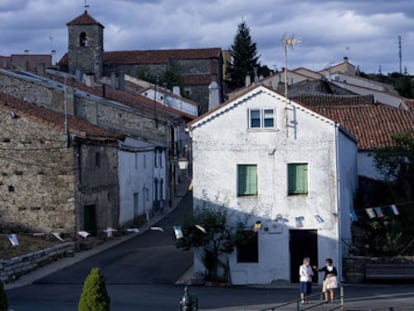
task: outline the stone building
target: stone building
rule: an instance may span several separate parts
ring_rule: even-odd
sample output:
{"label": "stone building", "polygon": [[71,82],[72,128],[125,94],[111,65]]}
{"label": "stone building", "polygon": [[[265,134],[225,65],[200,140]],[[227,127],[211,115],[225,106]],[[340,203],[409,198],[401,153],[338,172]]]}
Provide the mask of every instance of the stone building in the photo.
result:
{"label": "stone building", "polygon": [[118,140],[123,140],[125,136],[98,127],[74,117],[67,117],[67,130],[65,134],[65,119],[63,114],[16,99],[1,92],[0,97],[0,150],[1,154],[0,161],[1,172],[0,181],[0,225],[36,231],[73,233],[81,229],[95,232],[104,228],[116,226],[119,212],[118,208],[119,192],[118,186],[117,157]]}
{"label": "stone building", "polygon": [[[120,170],[119,184],[120,190],[119,199],[119,206],[120,212],[119,225],[131,224],[137,217],[151,212],[152,208],[159,209],[169,204],[173,196],[179,173],[177,159],[185,153],[185,147],[188,141],[188,133],[184,132],[185,123],[194,117],[178,110],[158,104],[144,97],[108,87],[103,89],[101,85],[87,85],[76,81],[69,74],[47,70],[47,77],[28,73],[23,73],[0,70],[0,86],[3,92],[20,99],[52,110],[61,113],[65,110],[65,101],[68,114],[87,121],[97,126],[105,128],[114,132],[128,135],[138,142],[124,148],[125,143],[119,151],[119,158],[125,159],[125,163],[119,164]],[[163,163],[162,167],[151,167],[155,162],[154,157],[160,158],[157,163]],[[137,181],[132,185],[128,185],[128,180]],[[143,170],[144,158],[148,166]]]}
{"label": "stone building", "polygon": [[93,73],[96,77],[127,74],[136,77],[141,69],[149,70],[154,75],[160,75],[169,68],[184,78],[184,93],[192,99],[201,104],[201,112],[206,112],[208,108],[209,86],[213,80],[220,86],[220,99],[223,99],[223,60],[221,48],[183,49],[160,50],[108,51],[104,52],[104,46],[103,33],[104,27],[85,11],[85,12],[68,23],[68,53],[60,60],[59,65],[62,70],[80,76],[86,73]]}

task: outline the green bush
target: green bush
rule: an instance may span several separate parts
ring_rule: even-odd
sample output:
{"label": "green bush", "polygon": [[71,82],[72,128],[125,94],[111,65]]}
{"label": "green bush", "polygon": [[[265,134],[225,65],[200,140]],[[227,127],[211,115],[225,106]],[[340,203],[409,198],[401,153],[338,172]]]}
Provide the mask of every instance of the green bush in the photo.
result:
{"label": "green bush", "polygon": [[6,293],[4,290],[3,284],[0,280],[0,311],[7,311],[8,309],[8,301]]}
{"label": "green bush", "polygon": [[80,299],[78,311],[110,311],[110,298],[107,291],[105,279],[99,268],[92,268],[89,274],[85,280],[82,292]]}

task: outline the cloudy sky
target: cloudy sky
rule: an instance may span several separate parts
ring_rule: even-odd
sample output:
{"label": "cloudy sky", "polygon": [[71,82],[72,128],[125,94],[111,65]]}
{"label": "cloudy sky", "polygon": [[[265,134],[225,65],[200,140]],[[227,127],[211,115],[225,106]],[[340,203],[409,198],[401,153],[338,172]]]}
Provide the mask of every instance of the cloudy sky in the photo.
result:
{"label": "cloudy sky", "polygon": [[[250,28],[252,38],[257,44],[261,63],[280,70],[284,65],[283,49],[281,45],[281,39],[284,34],[295,35],[302,42],[288,53],[288,69],[302,66],[315,70],[321,70],[327,66],[341,62],[344,56],[348,56],[352,63],[359,66],[363,72],[377,72],[381,69],[383,73],[399,71],[399,43],[398,36],[401,36],[402,64],[410,74],[414,74],[414,2],[410,0],[226,0],[87,0],[89,13],[105,26],[104,38],[106,51],[214,47],[227,49],[231,46],[239,24],[243,19]],[[85,0],[0,0],[0,55],[20,54],[27,50],[31,53],[49,53],[52,49],[56,50],[58,59],[67,51],[67,34],[66,23],[84,12]]]}

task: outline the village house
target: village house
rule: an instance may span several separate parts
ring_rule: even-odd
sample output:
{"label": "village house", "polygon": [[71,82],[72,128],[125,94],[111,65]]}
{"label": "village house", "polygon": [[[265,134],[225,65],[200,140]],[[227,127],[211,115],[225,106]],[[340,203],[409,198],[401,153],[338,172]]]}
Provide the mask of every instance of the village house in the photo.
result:
{"label": "village house", "polygon": [[154,75],[161,75],[167,70],[171,70],[182,77],[184,81],[184,93],[195,101],[201,103],[201,112],[206,112],[208,107],[208,98],[209,94],[208,87],[213,80],[220,86],[220,96],[222,100],[223,84],[222,86],[223,62],[222,52],[220,48],[187,49],[115,51],[104,51],[104,26],[86,12],[67,23],[68,31],[68,53],[64,55],[58,64],[62,70],[78,76],[90,73],[94,74],[96,79],[107,76],[127,74],[136,78],[141,70],[148,70]]}
{"label": "village house", "polygon": [[0,107],[2,138],[1,164],[2,170],[1,181],[2,189],[0,193],[2,199],[0,224],[3,226],[33,231],[72,233],[82,230],[96,234],[108,228],[120,228],[133,225],[136,220],[149,218],[155,212],[164,208],[166,195],[165,183],[167,179],[165,157],[165,148],[98,127],[78,118],[60,113],[26,102],[21,101],[11,96],[0,93]]}
{"label": "village house", "polygon": [[313,95],[303,95],[295,98],[296,101],[317,113],[336,121],[343,126],[356,137],[358,144],[358,176],[374,180],[384,181],[385,177],[378,169],[375,164],[374,158],[375,152],[386,148],[395,147],[395,142],[392,136],[413,129],[414,121],[414,112],[387,105],[376,103],[373,95],[357,96]]}
{"label": "village house", "polygon": [[[229,256],[230,277],[233,284],[266,284],[276,281],[298,282],[298,268],[304,257],[310,257],[313,264],[322,265],[326,258],[332,258],[342,275],[342,258],[348,251],[348,244],[343,241],[351,241],[351,224],[350,213],[353,208],[353,201],[357,188],[357,143],[355,137],[340,124],[294,101],[287,100],[280,94],[266,87],[259,85],[247,89],[244,94],[221,105],[188,124],[193,140],[193,186],[194,208],[225,206],[228,212],[229,224],[233,229],[241,222],[253,236],[248,246],[240,247]],[[200,258],[200,251],[196,251],[194,257],[194,271],[204,273],[205,269]]]}

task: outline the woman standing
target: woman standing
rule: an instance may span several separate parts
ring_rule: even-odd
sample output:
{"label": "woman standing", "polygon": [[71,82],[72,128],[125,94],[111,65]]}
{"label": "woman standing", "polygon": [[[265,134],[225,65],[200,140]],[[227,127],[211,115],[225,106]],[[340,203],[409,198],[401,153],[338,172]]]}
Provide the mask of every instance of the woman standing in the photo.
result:
{"label": "woman standing", "polygon": [[303,260],[303,264],[299,267],[300,285],[301,301],[302,304],[309,303],[308,297],[311,293],[312,282],[313,270],[310,264],[310,258],[306,256]]}
{"label": "woman standing", "polygon": [[332,304],[334,301],[334,289],[337,288],[337,269],[333,266],[333,262],[331,258],[327,258],[325,262],[325,266],[324,267],[319,269],[315,266],[314,265],[314,269],[320,272],[324,272],[323,286],[322,290],[324,294],[325,298],[325,303],[329,303],[329,297],[330,295],[330,300]]}

